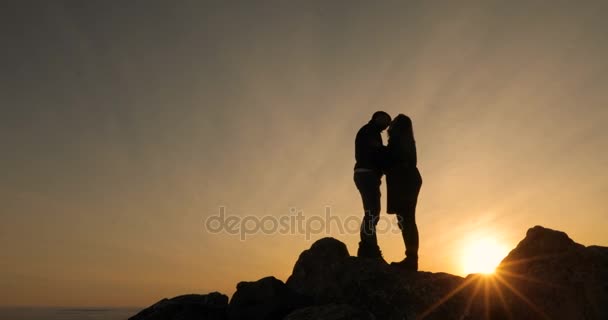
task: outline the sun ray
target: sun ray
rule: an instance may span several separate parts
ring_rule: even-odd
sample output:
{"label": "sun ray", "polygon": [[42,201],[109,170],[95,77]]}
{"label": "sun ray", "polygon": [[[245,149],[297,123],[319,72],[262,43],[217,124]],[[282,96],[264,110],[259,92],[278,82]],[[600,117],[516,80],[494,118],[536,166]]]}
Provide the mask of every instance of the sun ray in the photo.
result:
{"label": "sun ray", "polygon": [[535,261],[539,261],[557,258],[563,255],[564,254],[559,253],[557,254],[548,254],[538,255],[531,257],[512,260],[502,261],[500,264],[500,268],[503,268],[518,265]]}
{"label": "sun ray", "polygon": [[429,315],[439,307],[449,300],[455,295],[467,287],[475,280],[473,276],[469,279],[465,279],[465,281],[445,295],[445,296],[440,299],[434,304],[430,306],[430,307],[417,317],[419,319],[423,319]]}
{"label": "sun ray", "polygon": [[489,282],[487,277],[486,277],[482,279],[483,285],[483,293],[484,313],[485,319],[490,319],[490,303],[489,286]]}
{"label": "sun ray", "polygon": [[541,280],[536,278],[519,274],[500,268],[501,269],[497,269],[496,274],[499,275],[503,276],[503,279],[508,277],[509,278],[514,278],[519,279],[530,282],[556,288],[565,288],[564,286],[546,281]]}
{"label": "sun ray", "polygon": [[500,301],[504,311],[506,312],[509,319],[513,319],[513,316],[510,309],[509,308],[505,297],[501,287],[500,287],[496,278],[495,279],[496,275],[492,280],[492,284],[495,291]]}
{"label": "sun ray", "polygon": [[479,292],[481,288],[481,280],[480,282],[479,280],[475,282],[475,286],[471,295],[468,297],[466,306],[465,307],[464,312],[465,316],[470,310],[472,306],[473,302],[479,293]]}
{"label": "sun ray", "polygon": [[514,294],[529,306],[534,311],[540,316],[544,319],[550,319],[546,313],[537,306],[528,298],[516,288],[514,287],[499,275],[495,275],[496,279],[499,281]]}

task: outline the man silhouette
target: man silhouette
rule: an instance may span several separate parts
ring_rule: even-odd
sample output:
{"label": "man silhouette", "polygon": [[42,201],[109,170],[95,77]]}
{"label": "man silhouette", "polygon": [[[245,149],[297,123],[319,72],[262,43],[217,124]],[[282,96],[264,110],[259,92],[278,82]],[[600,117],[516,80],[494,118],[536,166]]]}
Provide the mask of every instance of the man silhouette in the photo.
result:
{"label": "man silhouette", "polygon": [[389,114],[383,111],[377,111],[372,115],[372,119],[358,131],[355,141],[355,155],[356,163],[354,169],[354,182],[361,195],[364,211],[364,216],[360,232],[360,240],[357,256],[360,257],[371,258],[383,260],[382,255],[377,243],[376,230],[376,226],[378,222],[381,207],[380,202],[381,195],[380,191],[381,179],[383,172],[383,164],[385,160],[386,147],[383,145],[381,132],[388,128],[391,122],[391,118]]}

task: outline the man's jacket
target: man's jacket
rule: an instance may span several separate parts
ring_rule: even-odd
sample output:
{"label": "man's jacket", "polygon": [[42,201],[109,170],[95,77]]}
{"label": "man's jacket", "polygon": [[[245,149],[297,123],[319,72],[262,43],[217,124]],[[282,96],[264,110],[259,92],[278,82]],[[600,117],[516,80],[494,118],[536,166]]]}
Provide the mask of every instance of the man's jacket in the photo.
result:
{"label": "man's jacket", "polygon": [[355,158],[356,160],[355,169],[370,169],[382,176],[382,172],[385,160],[386,147],[382,144],[381,128],[378,127],[371,121],[362,127],[357,133],[355,141]]}

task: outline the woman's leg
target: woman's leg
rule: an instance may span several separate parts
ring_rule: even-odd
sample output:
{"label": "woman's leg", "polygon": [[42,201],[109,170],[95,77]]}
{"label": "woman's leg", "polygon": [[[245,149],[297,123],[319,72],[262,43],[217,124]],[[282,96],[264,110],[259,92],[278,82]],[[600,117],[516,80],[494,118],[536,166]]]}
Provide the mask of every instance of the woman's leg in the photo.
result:
{"label": "woman's leg", "polygon": [[406,250],[406,259],[397,264],[409,270],[416,271],[418,270],[418,260],[419,238],[418,229],[416,223],[416,211],[417,201],[421,186],[422,181],[419,172],[416,170],[417,175],[414,188],[406,197],[405,202],[405,206],[401,212],[397,213],[398,223],[401,230]]}
{"label": "woman's leg", "polygon": [[419,235],[416,223],[415,215],[416,199],[413,199],[409,204],[407,211],[398,214],[398,223],[401,230],[406,250],[406,257],[412,259],[416,259],[416,261],[418,257],[419,241]]}

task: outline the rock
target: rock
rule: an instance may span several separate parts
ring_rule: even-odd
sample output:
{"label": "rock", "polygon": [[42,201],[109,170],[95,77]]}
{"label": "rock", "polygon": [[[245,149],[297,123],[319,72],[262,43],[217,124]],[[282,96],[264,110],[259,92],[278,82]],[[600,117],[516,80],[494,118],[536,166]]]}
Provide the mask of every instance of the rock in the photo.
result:
{"label": "rock", "polygon": [[503,263],[524,258],[529,258],[533,257],[538,258],[544,257],[550,255],[561,255],[569,251],[585,249],[583,245],[576,243],[564,232],[548,229],[541,226],[535,226],[527,231],[526,236],[508,256],[504,259]]}
{"label": "rock", "polygon": [[273,277],[266,277],[254,282],[241,282],[237,285],[237,289],[230,302],[228,314],[230,320],[251,319],[267,320],[282,319],[290,312],[299,307],[306,306],[306,302],[301,297],[291,290],[281,281]]}
{"label": "rock", "polygon": [[296,310],[287,316],[284,320],[375,320],[376,318],[370,313],[346,304],[327,304],[329,305],[318,306],[314,306]]}
{"label": "rock", "polygon": [[318,303],[328,303],[336,300],[341,295],[342,289],[336,281],[350,255],[345,244],[338,240],[329,237],[320,239],[313,244],[310,249],[303,251],[300,255],[287,282],[288,287],[299,293],[312,298],[318,298],[322,297]]}
{"label": "rock", "polygon": [[[537,319],[541,318],[560,319],[608,319],[608,248],[596,246],[586,247],[573,241],[566,233],[537,226],[528,230],[526,237],[509,254],[500,264],[494,277],[497,289],[490,293],[490,299],[495,302],[493,310],[502,309],[519,319]],[[502,293],[503,298],[497,297],[499,289]]]}
{"label": "rock", "polygon": [[129,320],[222,320],[226,319],[226,309],[228,305],[228,298],[226,295],[216,292],[204,295],[196,294],[191,294],[178,296],[171,299],[163,299],[151,306],[143,310],[134,316],[130,317]]}
{"label": "rock", "polygon": [[[313,244],[310,249],[303,252],[294,266],[293,273],[287,281],[288,287],[301,294],[310,297],[316,305],[333,303],[353,305],[373,314],[377,319],[410,319],[432,307],[437,301],[463,282],[463,278],[446,274],[436,274],[425,272],[414,272],[406,271],[372,260],[350,257],[345,245],[336,239],[324,238]],[[461,299],[454,298],[441,305],[428,314],[429,319],[457,319],[459,314],[452,309],[461,307],[462,303],[458,304]]]}

